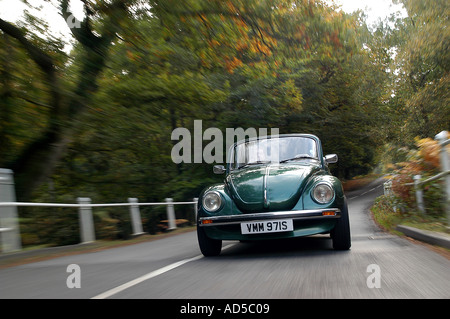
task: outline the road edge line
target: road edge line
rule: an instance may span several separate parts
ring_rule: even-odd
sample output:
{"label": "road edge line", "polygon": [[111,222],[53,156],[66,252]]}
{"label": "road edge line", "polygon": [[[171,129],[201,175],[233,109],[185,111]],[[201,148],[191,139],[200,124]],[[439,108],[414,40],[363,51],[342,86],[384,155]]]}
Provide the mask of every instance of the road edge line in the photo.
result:
{"label": "road edge line", "polygon": [[[203,258],[203,255],[197,255],[197,256],[179,261],[169,265],[153,271],[142,276],[111,289],[104,292],[89,299],[105,299],[136,285],[150,279],[174,269],[192,261],[194,261]],[[223,247],[222,250],[229,248],[236,244],[230,244]]]}

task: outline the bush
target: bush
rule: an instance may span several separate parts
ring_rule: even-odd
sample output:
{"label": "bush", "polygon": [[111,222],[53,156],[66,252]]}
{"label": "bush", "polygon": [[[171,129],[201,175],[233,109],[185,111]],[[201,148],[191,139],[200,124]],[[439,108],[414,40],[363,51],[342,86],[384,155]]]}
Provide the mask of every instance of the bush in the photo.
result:
{"label": "bush", "polygon": [[[416,210],[416,199],[415,190],[413,185],[404,185],[415,182],[413,178],[416,175],[421,175],[423,179],[436,175],[440,172],[440,159],[439,155],[440,149],[438,142],[430,138],[416,139],[417,149],[410,150],[407,157],[407,161],[396,164],[397,168],[392,181],[392,189],[395,195],[404,203],[407,208]],[[436,216],[441,216],[445,213],[443,197],[443,188],[442,181],[434,181],[422,186],[426,213]]]}
{"label": "bush", "polygon": [[141,215],[143,219],[142,224],[143,222],[143,227],[145,232],[147,232],[152,235],[157,233],[159,230],[158,224],[159,226],[160,222],[160,221],[166,218],[166,212],[165,207],[161,207],[149,206],[151,207],[146,207],[142,209],[141,210]]}
{"label": "bush", "polygon": [[425,212],[429,215],[439,217],[445,215],[445,202],[443,194],[444,194],[444,188],[443,181],[437,181],[433,181],[424,185],[423,187],[424,199]]}
{"label": "bush", "polygon": [[69,208],[54,208],[32,207],[23,207],[19,212],[22,217],[20,219],[20,227],[23,246],[38,245],[42,245],[55,246],[77,244],[80,240],[79,231],[78,214],[77,210]]}
{"label": "bush", "polygon": [[118,239],[120,232],[119,226],[120,220],[116,218],[111,218],[109,211],[93,211],[95,234],[97,239]]}
{"label": "bush", "polygon": [[382,195],[375,200],[374,204],[371,209],[375,220],[379,225],[388,230],[394,229],[398,222],[401,218],[403,209],[401,207],[401,199],[399,202],[399,198],[395,196],[390,196]]}
{"label": "bush", "polygon": [[405,162],[398,165],[404,166],[397,171],[392,180],[392,190],[396,196],[398,196],[408,207],[413,207],[415,203],[415,199],[414,186],[406,184],[413,183],[413,176],[418,174],[421,172],[417,165],[413,163]]}

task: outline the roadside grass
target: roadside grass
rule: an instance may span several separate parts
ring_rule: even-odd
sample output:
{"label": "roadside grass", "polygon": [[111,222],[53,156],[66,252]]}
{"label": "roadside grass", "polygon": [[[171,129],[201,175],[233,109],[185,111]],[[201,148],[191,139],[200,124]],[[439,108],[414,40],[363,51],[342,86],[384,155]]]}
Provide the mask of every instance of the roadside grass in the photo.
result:
{"label": "roadside grass", "polygon": [[431,215],[422,214],[413,210],[407,210],[403,207],[394,208],[398,203],[394,197],[382,195],[376,199],[371,209],[372,214],[375,221],[378,225],[387,231],[394,233],[398,235],[402,233],[395,230],[396,226],[400,224],[413,227],[424,230],[439,232],[446,232],[445,218]]}
{"label": "roadside grass", "polygon": [[375,200],[374,204],[371,208],[373,218],[378,225],[385,230],[389,232],[393,232],[398,234],[400,233],[395,231],[395,227],[400,224],[403,219],[402,213],[393,211],[393,210],[387,198],[384,195],[379,197]]}

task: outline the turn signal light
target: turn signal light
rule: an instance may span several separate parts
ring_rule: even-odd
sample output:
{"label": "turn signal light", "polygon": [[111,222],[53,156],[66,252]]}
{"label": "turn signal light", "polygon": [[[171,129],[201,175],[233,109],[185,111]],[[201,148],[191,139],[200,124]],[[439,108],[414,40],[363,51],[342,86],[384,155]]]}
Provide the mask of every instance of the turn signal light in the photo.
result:
{"label": "turn signal light", "polygon": [[202,220],[202,224],[210,224],[214,222],[211,220]]}
{"label": "turn signal light", "polygon": [[336,214],[336,212],[334,211],[325,211],[321,214],[324,216],[335,216]]}

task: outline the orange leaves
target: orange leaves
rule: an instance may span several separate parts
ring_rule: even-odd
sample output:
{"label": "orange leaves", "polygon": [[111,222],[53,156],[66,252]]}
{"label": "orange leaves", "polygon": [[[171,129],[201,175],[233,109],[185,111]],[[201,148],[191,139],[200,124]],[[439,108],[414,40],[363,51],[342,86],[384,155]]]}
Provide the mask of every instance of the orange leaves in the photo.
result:
{"label": "orange leaves", "polygon": [[420,157],[422,157],[426,165],[430,165],[434,168],[439,168],[440,166],[440,147],[437,141],[434,140],[430,138],[427,138],[419,140],[415,143],[419,146],[419,153]]}
{"label": "orange leaves", "polygon": [[243,65],[242,61],[239,59],[235,57],[234,57],[230,59],[229,58],[225,58],[225,67],[228,73],[233,73],[235,69]]}
{"label": "orange leaves", "polygon": [[329,37],[329,38],[331,42],[335,47],[340,47],[338,48],[342,47],[342,45],[338,37],[338,33],[337,31],[333,31]]}
{"label": "orange leaves", "polygon": [[129,60],[134,60],[132,61],[136,60],[134,55],[129,49],[128,51],[127,49],[126,54]]}
{"label": "orange leaves", "polygon": [[248,27],[246,22],[245,21],[242,16],[235,16],[237,17],[232,17],[232,22],[233,20],[234,25],[238,27],[244,31],[248,31]]}
{"label": "orange leaves", "polygon": [[233,3],[231,2],[233,1],[227,1],[226,0],[225,5],[230,11],[231,12],[236,12],[237,10]]}
{"label": "orange leaves", "polygon": [[257,52],[264,54],[265,56],[269,56],[272,54],[270,48],[264,43],[258,39],[256,38],[255,38],[251,40],[249,44],[249,49],[251,53],[259,53]]}
{"label": "orange leaves", "polygon": [[248,42],[244,41],[241,39],[239,39],[236,43],[236,50],[240,52],[242,51],[246,51],[249,47],[249,46]]}
{"label": "orange leaves", "polygon": [[197,20],[198,21],[204,23],[207,28],[210,28],[211,27],[205,14],[203,13],[199,13],[201,14],[198,14],[196,18]]}
{"label": "orange leaves", "polygon": [[212,47],[219,47],[220,45],[220,44],[217,40],[213,39],[209,40],[208,39],[208,44]]}
{"label": "orange leaves", "polygon": [[[177,15],[177,22],[170,29],[174,38],[183,37],[191,50],[195,50],[201,64],[206,67],[222,67],[227,73],[232,73],[244,64],[257,63],[261,62],[270,66],[280,56],[285,56],[289,59],[313,59],[329,61],[334,60],[341,55],[348,55],[349,49],[342,50],[343,46],[348,46],[348,42],[346,30],[349,26],[341,14],[337,14],[329,7],[318,0],[277,0],[268,2],[253,0],[200,1],[196,6],[181,5],[181,14]],[[270,70],[270,74],[274,74],[274,70]]]}
{"label": "orange leaves", "polygon": [[413,176],[418,175],[427,176],[431,176],[439,172],[440,162],[440,147],[437,141],[430,138],[426,138],[422,139],[416,138],[416,144],[419,149],[410,151],[408,157],[408,161],[402,162],[397,164],[400,168],[394,178],[392,186],[394,192],[403,199],[402,200],[409,204],[414,203],[414,198],[412,195],[413,186],[404,184],[413,182]]}

